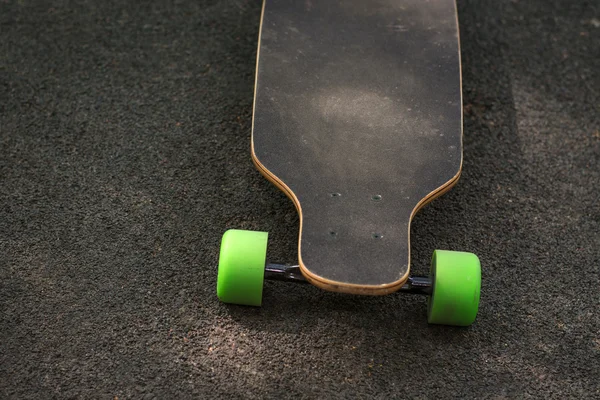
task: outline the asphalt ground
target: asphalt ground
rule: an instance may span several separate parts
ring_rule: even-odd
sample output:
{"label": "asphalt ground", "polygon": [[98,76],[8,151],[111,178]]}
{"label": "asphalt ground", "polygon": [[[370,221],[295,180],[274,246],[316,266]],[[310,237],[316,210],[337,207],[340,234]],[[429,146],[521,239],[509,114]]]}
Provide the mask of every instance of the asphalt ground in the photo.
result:
{"label": "asphalt ground", "polygon": [[0,397],[9,399],[90,398],[600,398],[600,5],[595,1],[458,1],[461,34],[464,106],[464,161],[462,178],[452,191],[422,209],[412,224],[414,271],[426,274],[431,250],[438,248],[472,251],[481,256],[483,277],[480,313],[473,327],[459,328],[426,325],[424,298],[412,296],[360,297],[324,292],[310,286],[267,282],[262,309],[229,306],[216,301],[215,286],[220,237],[228,227],[270,231],[269,259],[295,262],[298,218],[292,203],[253,168],[249,150],[255,61],[260,12],[260,1],[225,1],[123,2],[3,0],[0,4]]}

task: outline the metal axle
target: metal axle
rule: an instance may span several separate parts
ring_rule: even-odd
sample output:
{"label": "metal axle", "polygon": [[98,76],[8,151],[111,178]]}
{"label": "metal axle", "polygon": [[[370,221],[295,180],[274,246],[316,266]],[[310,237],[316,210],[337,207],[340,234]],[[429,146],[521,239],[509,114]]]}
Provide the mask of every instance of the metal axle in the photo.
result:
{"label": "metal axle", "polygon": [[[302,283],[309,283],[302,274],[299,266],[289,266],[281,264],[268,263],[265,268],[265,279],[279,281]],[[398,291],[405,293],[427,295],[431,295],[432,291],[432,282],[429,277],[415,276],[410,276],[407,281]]]}
{"label": "metal axle", "polygon": [[293,282],[300,283],[309,283],[302,274],[299,266],[289,266],[281,264],[268,264],[265,268],[265,279],[279,281]]}

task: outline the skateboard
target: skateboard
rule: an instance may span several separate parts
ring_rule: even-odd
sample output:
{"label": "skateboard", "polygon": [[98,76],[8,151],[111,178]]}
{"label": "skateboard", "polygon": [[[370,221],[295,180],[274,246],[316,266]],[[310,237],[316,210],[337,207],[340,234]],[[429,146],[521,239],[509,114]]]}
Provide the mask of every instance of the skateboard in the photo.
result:
{"label": "skateboard", "polygon": [[298,264],[290,266],[266,262],[268,233],[229,229],[222,237],[217,280],[217,295],[222,302],[261,306],[264,279],[306,282],[325,290],[361,295],[385,295],[396,291],[428,295],[428,319],[430,323],[467,326],[475,320],[479,303],[481,275],[479,258],[472,253],[434,250],[429,277],[410,276],[410,226],[412,218],[421,207],[450,189],[458,180],[462,166],[462,110],[460,56],[456,7],[454,0],[342,0],[320,1],[266,0],[263,4],[257,59],[251,146],[252,159],[257,169],[292,200],[299,214]]}

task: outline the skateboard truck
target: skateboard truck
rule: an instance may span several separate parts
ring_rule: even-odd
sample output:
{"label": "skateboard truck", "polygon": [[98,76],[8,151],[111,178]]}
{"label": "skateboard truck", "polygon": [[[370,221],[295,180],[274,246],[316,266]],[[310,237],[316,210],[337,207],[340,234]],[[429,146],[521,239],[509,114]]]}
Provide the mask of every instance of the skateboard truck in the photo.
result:
{"label": "skateboard truck", "polygon": [[[268,280],[299,283],[309,283],[302,274],[298,265],[291,266],[282,264],[268,263],[265,267],[264,279]],[[419,276],[409,276],[405,284],[401,286],[398,292],[425,295],[431,295],[433,286],[432,281],[429,277]]]}
{"label": "skateboard truck", "polygon": [[[476,255],[471,253],[441,250],[436,250],[433,255],[430,276],[409,276],[404,283],[394,290],[401,293],[419,294],[429,296],[427,311],[429,323],[462,326],[468,326],[474,321],[477,314],[480,294],[481,278],[480,262]],[[261,306],[264,280],[303,283],[310,283],[303,274],[300,265],[286,265],[266,262],[267,242],[268,236],[267,232],[260,232],[241,230],[227,230],[222,238],[217,281],[217,296],[222,302],[242,305]]]}
{"label": "skateboard truck", "polygon": [[265,267],[265,271],[264,278],[268,280],[289,282],[302,283],[309,283],[302,274],[298,265],[291,266],[282,264],[269,263]]}

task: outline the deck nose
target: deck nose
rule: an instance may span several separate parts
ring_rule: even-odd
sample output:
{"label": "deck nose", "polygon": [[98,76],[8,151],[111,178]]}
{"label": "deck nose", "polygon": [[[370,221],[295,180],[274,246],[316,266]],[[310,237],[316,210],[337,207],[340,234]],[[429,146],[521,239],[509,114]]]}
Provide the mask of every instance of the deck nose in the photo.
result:
{"label": "deck nose", "polygon": [[406,208],[378,193],[361,196],[354,192],[332,192],[329,198],[323,195],[321,204],[313,200],[304,203],[302,210],[302,231],[300,235],[300,255],[303,272],[317,279],[340,285],[380,286],[400,283],[408,273],[409,265],[409,229],[410,211],[406,212]]}

